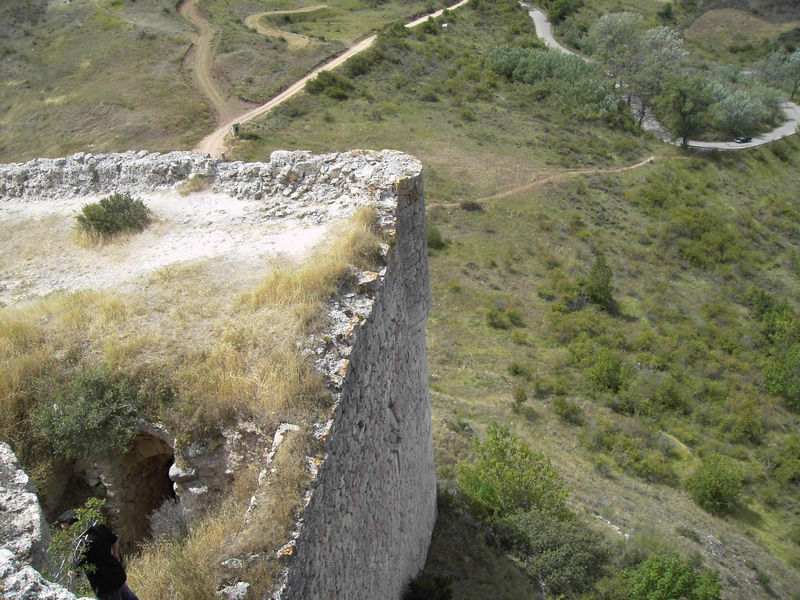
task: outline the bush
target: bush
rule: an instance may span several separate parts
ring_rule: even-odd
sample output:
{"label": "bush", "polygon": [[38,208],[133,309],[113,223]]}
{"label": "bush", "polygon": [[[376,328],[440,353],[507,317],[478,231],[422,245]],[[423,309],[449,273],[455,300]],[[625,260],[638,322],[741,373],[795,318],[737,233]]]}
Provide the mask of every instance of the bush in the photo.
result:
{"label": "bush", "polygon": [[612,283],[613,273],[612,269],[607,264],[604,255],[599,254],[596,258],[585,281],[583,282],[582,289],[586,296],[594,303],[605,308],[611,308],[613,305],[613,287]]}
{"label": "bush", "polygon": [[512,410],[516,413],[521,412],[524,406],[527,401],[527,393],[523,387],[517,387],[514,391],[514,395],[513,406]]}
{"label": "bush", "polygon": [[435,224],[428,223],[427,228],[427,242],[429,251],[432,250],[439,250],[443,249],[447,246],[447,242],[443,237],[440,229]]}
{"label": "bush", "polygon": [[497,329],[510,329],[512,326],[511,322],[506,313],[495,307],[491,307],[486,314],[487,324],[491,327]]}
{"label": "bush", "polygon": [[32,421],[39,433],[46,438],[56,452],[68,458],[91,458],[112,449],[124,450],[135,436],[140,402],[135,388],[127,378],[111,376],[105,366],[93,367],[86,366],[78,369],[72,374],[55,373],[42,375],[36,383],[38,402],[32,413]]}
{"label": "bush", "polygon": [[452,579],[446,576],[430,575],[422,573],[410,582],[402,600],[449,600],[453,598],[452,583]]}
{"label": "bush", "polygon": [[532,374],[529,368],[522,364],[516,361],[512,361],[508,366],[508,370],[509,374],[515,377],[519,377],[526,380],[530,381],[532,378]]}
{"label": "bush", "polygon": [[551,465],[550,460],[541,453],[533,450],[524,442],[520,440],[506,428],[494,422],[489,425],[486,440],[473,442],[473,452],[477,455],[474,463],[462,461],[458,465],[458,483],[476,513],[483,516],[507,516],[517,512],[535,510],[559,518],[566,518],[569,514],[565,501],[568,489],[564,481]]}
{"label": "bush", "polygon": [[559,417],[568,422],[577,425],[581,425],[584,421],[584,411],[580,406],[573,402],[568,401],[565,397],[559,396],[554,399],[553,403],[554,411]]}
{"label": "bush", "polygon": [[90,525],[103,521],[102,511],[105,505],[105,499],[89,498],[83,506],[75,510],[75,517],[77,521],[65,529],[61,529],[60,524],[56,524],[51,530],[51,538],[47,551],[50,564],[50,568],[46,568],[44,574],[50,579],[62,585],[71,591],[75,593],[77,583],[79,595],[90,595],[91,591],[86,580],[82,579],[76,582],[74,575],[70,576],[70,572],[80,560],[84,547],[79,542],[79,538]]}
{"label": "bush", "polygon": [[151,212],[140,199],[134,199],[127,193],[115,193],[94,203],[83,205],[81,213],[76,218],[78,228],[86,233],[103,237],[110,237],[121,233],[142,231],[151,221]]}
{"label": "bush", "polygon": [[483,207],[478,201],[465,200],[460,203],[459,206],[462,210],[469,212],[483,212]]}
{"label": "bush", "polygon": [[511,80],[520,81],[533,87],[533,93],[543,98],[554,95],[564,109],[571,110],[579,118],[615,120],[619,118],[620,107],[611,81],[606,77],[604,69],[598,64],[587,62],[577,56],[565,55],[554,50],[543,50],[503,45],[493,48],[486,55],[485,64],[488,69]]}
{"label": "bush", "polygon": [[595,355],[593,363],[589,369],[587,374],[590,381],[595,389],[602,392],[605,391],[618,392],[625,387],[630,377],[630,370],[616,354],[607,348],[603,348]]}
{"label": "bush", "polygon": [[701,463],[684,484],[686,489],[692,499],[705,510],[711,513],[720,515],[729,513],[739,501],[742,488],[742,474],[738,464],[731,459],[720,455],[712,455],[703,459]]}
{"label": "bush", "polygon": [[647,429],[632,421],[625,423],[625,427],[600,421],[588,432],[584,435],[584,443],[589,450],[596,452],[604,452],[610,455],[621,469],[649,481],[673,484],[678,482],[669,462],[670,449],[661,434]]}
{"label": "bush", "polygon": [[626,571],[624,576],[629,586],[628,599],[633,600],[673,600],[679,598],[687,600],[716,600],[720,598],[721,587],[718,572],[710,570],[695,570],[689,562],[683,560],[676,554],[671,555],[653,555],[635,567]]}
{"label": "bush", "polygon": [[338,100],[348,99],[350,93],[354,88],[353,83],[346,77],[336,72],[330,71],[322,71],[315,77],[307,82],[305,88],[309,93],[314,95],[323,94]]}
{"label": "bush", "polygon": [[523,563],[531,575],[544,584],[550,595],[554,597],[573,597],[592,588],[595,581],[602,575],[610,554],[603,543],[603,538],[577,519],[562,521],[536,511],[530,511],[512,515],[494,522],[494,529],[500,539]]}
{"label": "bush", "polygon": [[189,532],[189,527],[186,514],[183,509],[180,503],[177,499],[167,498],[162,504],[151,512],[147,518],[150,528],[150,533],[153,538],[157,539],[161,538],[171,541],[179,541],[185,538]]}

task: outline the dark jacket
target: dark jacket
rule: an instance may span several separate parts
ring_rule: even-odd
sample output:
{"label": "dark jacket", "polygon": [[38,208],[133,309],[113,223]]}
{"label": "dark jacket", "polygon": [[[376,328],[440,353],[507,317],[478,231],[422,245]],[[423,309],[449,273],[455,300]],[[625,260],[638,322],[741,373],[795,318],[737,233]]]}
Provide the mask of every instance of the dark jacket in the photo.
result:
{"label": "dark jacket", "polygon": [[126,575],[121,562],[111,553],[112,545],[117,541],[117,537],[106,525],[93,525],[86,531],[86,549],[81,563],[84,567],[91,586],[97,596],[109,594],[119,589],[126,582]]}

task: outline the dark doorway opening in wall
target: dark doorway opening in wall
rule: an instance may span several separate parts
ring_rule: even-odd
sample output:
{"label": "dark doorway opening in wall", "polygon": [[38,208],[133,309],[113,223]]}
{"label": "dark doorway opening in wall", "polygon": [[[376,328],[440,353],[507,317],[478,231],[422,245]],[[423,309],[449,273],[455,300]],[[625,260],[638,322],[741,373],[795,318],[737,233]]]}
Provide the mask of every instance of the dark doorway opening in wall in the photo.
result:
{"label": "dark doorway opening in wall", "polygon": [[174,460],[173,449],[166,441],[148,433],[140,432],[126,452],[114,461],[114,471],[109,492],[108,508],[116,514],[116,525],[123,549],[130,551],[137,543],[149,538],[151,533],[147,516],[166,500],[175,498],[172,482],[169,477],[169,469]]}

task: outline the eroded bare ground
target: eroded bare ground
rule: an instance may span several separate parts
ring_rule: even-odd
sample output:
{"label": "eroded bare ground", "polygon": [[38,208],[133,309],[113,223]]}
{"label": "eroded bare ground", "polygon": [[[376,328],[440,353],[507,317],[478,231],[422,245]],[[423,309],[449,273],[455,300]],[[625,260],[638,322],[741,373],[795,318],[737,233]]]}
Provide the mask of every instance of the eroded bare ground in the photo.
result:
{"label": "eroded bare ground", "polygon": [[97,198],[48,198],[35,201],[6,200],[0,208],[0,304],[11,304],[57,291],[72,291],[82,289],[116,289],[136,291],[152,273],[172,266],[204,263],[214,276],[229,282],[230,289],[239,289],[262,276],[266,267],[279,256],[287,260],[299,259],[323,238],[329,225],[303,225],[293,218],[269,219],[263,214],[263,202],[237,199],[221,193],[201,192],[181,196],[174,190],[141,196],[153,213],[154,221],[145,231],[102,245],[85,247],[76,240],[74,219],[83,205]]}

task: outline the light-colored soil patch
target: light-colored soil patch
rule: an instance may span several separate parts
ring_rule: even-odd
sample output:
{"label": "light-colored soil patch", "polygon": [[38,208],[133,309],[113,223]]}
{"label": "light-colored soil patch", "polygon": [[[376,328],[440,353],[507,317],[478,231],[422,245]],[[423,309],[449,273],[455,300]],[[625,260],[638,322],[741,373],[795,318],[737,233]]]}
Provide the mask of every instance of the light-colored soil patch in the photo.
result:
{"label": "light-colored soil patch", "polygon": [[280,219],[268,218],[263,212],[264,202],[236,199],[224,194],[205,192],[182,196],[173,190],[140,196],[153,212],[154,222],[144,231],[101,246],[82,248],[74,239],[74,219],[83,205],[97,198],[22,200],[7,200],[0,207],[0,305],[13,303],[53,292],[137,286],[144,277],[166,266],[201,261],[214,261],[239,282],[261,278],[274,258],[300,259],[324,237],[330,224],[304,225],[293,218]]}
{"label": "light-colored soil patch", "polygon": [[797,26],[800,22],[771,23],[744,11],[733,9],[719,9],[709,11],[700,16],[685,32],[685,37],[689,40],[705,46],[715,51],[725,51],[732,46],[745,46],[749,43],[756,48],[766,40],[774,37]]}
{"label": "light-colored soil patch", "polygon": [[300,49],[309,45],[313,40],[307,36],[278,29],[267,24],[263,21],[263,17],[270,15],[293,14],[311,12],[327,7],[323,4],[289,10],[266,11],[252,14],[245,18],[245,25],[261,34],[276,37],[282,37],[286,40],[288,49],[291,51]]}

